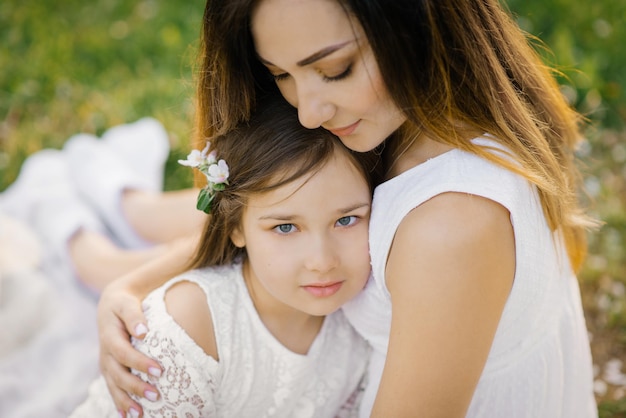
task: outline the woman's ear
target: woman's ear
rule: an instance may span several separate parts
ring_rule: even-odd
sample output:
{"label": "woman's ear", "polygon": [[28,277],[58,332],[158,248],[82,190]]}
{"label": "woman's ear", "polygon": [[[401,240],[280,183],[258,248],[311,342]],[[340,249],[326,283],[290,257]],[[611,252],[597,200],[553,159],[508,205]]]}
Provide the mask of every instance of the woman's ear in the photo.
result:
{"label": "woman's ear", "polygon": [[240,227],[237,227],[231,232],[230,237],[231,241],[236,247],[240,248],[244,248],[245,246],[245,238],[243,232],[242,232]]}

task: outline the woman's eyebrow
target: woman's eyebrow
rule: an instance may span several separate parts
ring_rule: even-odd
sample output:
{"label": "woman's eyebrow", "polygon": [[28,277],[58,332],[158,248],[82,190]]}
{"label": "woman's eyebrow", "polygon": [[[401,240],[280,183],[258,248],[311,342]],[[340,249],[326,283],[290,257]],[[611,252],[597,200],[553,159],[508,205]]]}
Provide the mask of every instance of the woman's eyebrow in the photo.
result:
{"label": "woman's eyebrow", "polygon": [[348,44],[353,41],[347,41],[342,43],[325,48],[317,52],[302,60],[297,62],[297,65],[301,67],[308,65],[317,61],[325,57],[342,48]]}
{"label": "woman's eyebrow", "polygon": [[[342,48],[353,41],[347,41],[342,43],[324,48],[321,50],[314,53],[308,57],[301,60],[296,63],[298,66],[302,67],[313,63],[329,55]],[[276,65],[258,55],[257,54],[258,59],[265,65],[270,66],[276,66]]]}

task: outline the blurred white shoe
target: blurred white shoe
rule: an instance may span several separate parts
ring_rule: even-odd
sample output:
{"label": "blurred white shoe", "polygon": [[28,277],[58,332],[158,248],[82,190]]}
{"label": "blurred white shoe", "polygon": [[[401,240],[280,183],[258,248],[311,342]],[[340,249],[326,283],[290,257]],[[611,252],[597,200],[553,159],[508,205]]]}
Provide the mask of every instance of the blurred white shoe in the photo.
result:
{"label": "blurred white shoe", "polygon": [[113,236],[122,247],[129,248],[144,248],[151,245],[137,234],[127,221],[122,209],[122,198],[125,190],[139,190],[153,192],[158,192],[161,188],[142,176],[136,171],[106,142],[98,139],[94,136],[86,134],[79,134],[70,138],[66,143],[63,150],[67,158],[68,164],[72,179],[80,195],[100,216],[111,231]]}
{"label": "blurred white shoe", "polygon": [[50,149],[43,149],[26,158],[21,167],[18,177],[1,195],[0,206],[3,212],[17,219],[27,222],[32,218],[32,211],[35,207],[37,202],[51,195],[65,192],[73,187],[67,181],[67,172],[65,163],[58,150]]}
{"label": "blurred white shoe", "polygon": [[145,181],[149,183],[153,190],[162,190],[165,165],[170,151],[169,137],[162,124],[155,119],[147,117],[132,123],[120,125],[111,128],[104,133],[101,140],[109,145],[114,152],[134,171]]}

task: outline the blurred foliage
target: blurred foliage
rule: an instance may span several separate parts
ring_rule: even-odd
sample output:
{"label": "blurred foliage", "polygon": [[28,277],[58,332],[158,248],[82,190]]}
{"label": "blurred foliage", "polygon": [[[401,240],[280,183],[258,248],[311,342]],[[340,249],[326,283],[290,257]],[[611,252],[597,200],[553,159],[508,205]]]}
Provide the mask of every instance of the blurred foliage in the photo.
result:
{"label": "blurred foliage", "polygon": [[559,79],[564,95],[590,121],[585,132],[587,140],[579,152],[592,214],[604,222],[603,227],[589,235],[589,257],[580,275],[583,302],[592,344],[595,374],[595,389],[599,404],[600,418],[626,417],[626,375],[623,370],[626,360],[626,243],[626,50],[626,3],[622,0],[581,1],[561,0],[508,0],[508,4],[521,27],[541,40],[548,49],[538,48],[546,62],[556,67],[563,74]]}
{"label": "blurred foliage", "polygon": [[541,39],[550,47],[552,54],[545,54],[546,60],[556,65],[566,77],[560,80],[565,87],[564,92],[571,102],[584,114],[608,128],[624,128],[626,117],[626,51],[624,47],[626,40],[626,3],[622,0],[585,0],[581,1],[561,0],[508,0],[508,4],[517,17],[518,22],[523,29]]}
{"label": "blurred foliage", "polygon": [[[91,2],[75,0],[3,0],[0,4],[0,192],[17,177],[21,163],[30,154],[44,147],[60,148],[68,137],[80,131],[98,135],[111,126],[151,115],[161,121],[171,135],[172,152],[166,170],[165,190],[179,189],[192,183],[190,172],[174,163],[187,154],[193,130],[193,68],[204,0],[177,2],[162,0],[98,0]],[[580,276],[584,307],[590,332],[596,373],[596,390],[601,418],[626,417],[626,378],[621,365],[626,363],[626,128],[626,24],[626,2],[622,0],[508,0],[509,6],[522,28],[541,39],[549,49],[541,51],[546,61],[560,70],[562,90],[571,103],[591,120],[585,133],[587,140],[580,152],[592,213],[604,222],[604,227],[590,235],[590,256]]]}
{"label": "blurred foliage", "polygon": [[[173,158],[178,157],[180,142],[186,150],[192,129],[191,119],[193,90],[192,71],[204,2],[199,0],[180,2],[157,0],[101,0],[90,2],[75,0],[52,1],[18,0],[3,0],[0,7],[0,192],[16,178],[20,164],[26,156],[43,147],[60,148],[68,137],[78,132],[100,134],[107,128],[123,122],[130,122],[150,115],[161,121],[172,135]],[[176,176],[168,176],[167,189],[178,188],[188,183],[190,176],[177,172]],[[169,164],[170,170],[179,170],[174,164]],[[177,179],[185,179],[182,184]]]}

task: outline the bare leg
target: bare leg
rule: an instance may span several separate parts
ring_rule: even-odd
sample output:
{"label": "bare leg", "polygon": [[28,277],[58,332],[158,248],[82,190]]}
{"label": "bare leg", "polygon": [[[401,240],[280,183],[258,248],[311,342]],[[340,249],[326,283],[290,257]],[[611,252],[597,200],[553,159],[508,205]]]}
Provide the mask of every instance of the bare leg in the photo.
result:
{"label": "bare leg", "polygon": [[122,208],[127,221],[138,235],[150,243],[165,243],[200,231],[206,218],[205,214],[196,209],[197,189],[186,189],[184,190],[156,193],[133,190],[125,190],[122,201]]}
{"label": "bare leg", "polygon": [[163,255],[178,241],[198,234],[202,229],[206,215],[196,209],[197,189],[183,190],[157,193],[135,190],[124,191],[122,202],[123,211],[127,222],[140,237],[156,245],[146,248],[129,250],[118,246],[104,234],[82,229],[71,237],[68,244],[70,257],[76,273],[85,284],[99,291],[112,281]]}
{"label": "bare leg", "polygon": [[159,245],[145,249],[137,250],[130,250],[119,248],[105,235],[91,231],[81,230],[72,236],[68,243],[69,255],[76,273],[82,282],[99,292],[112,281],[153,259],[159,257],[167,251],[168,245]]}

